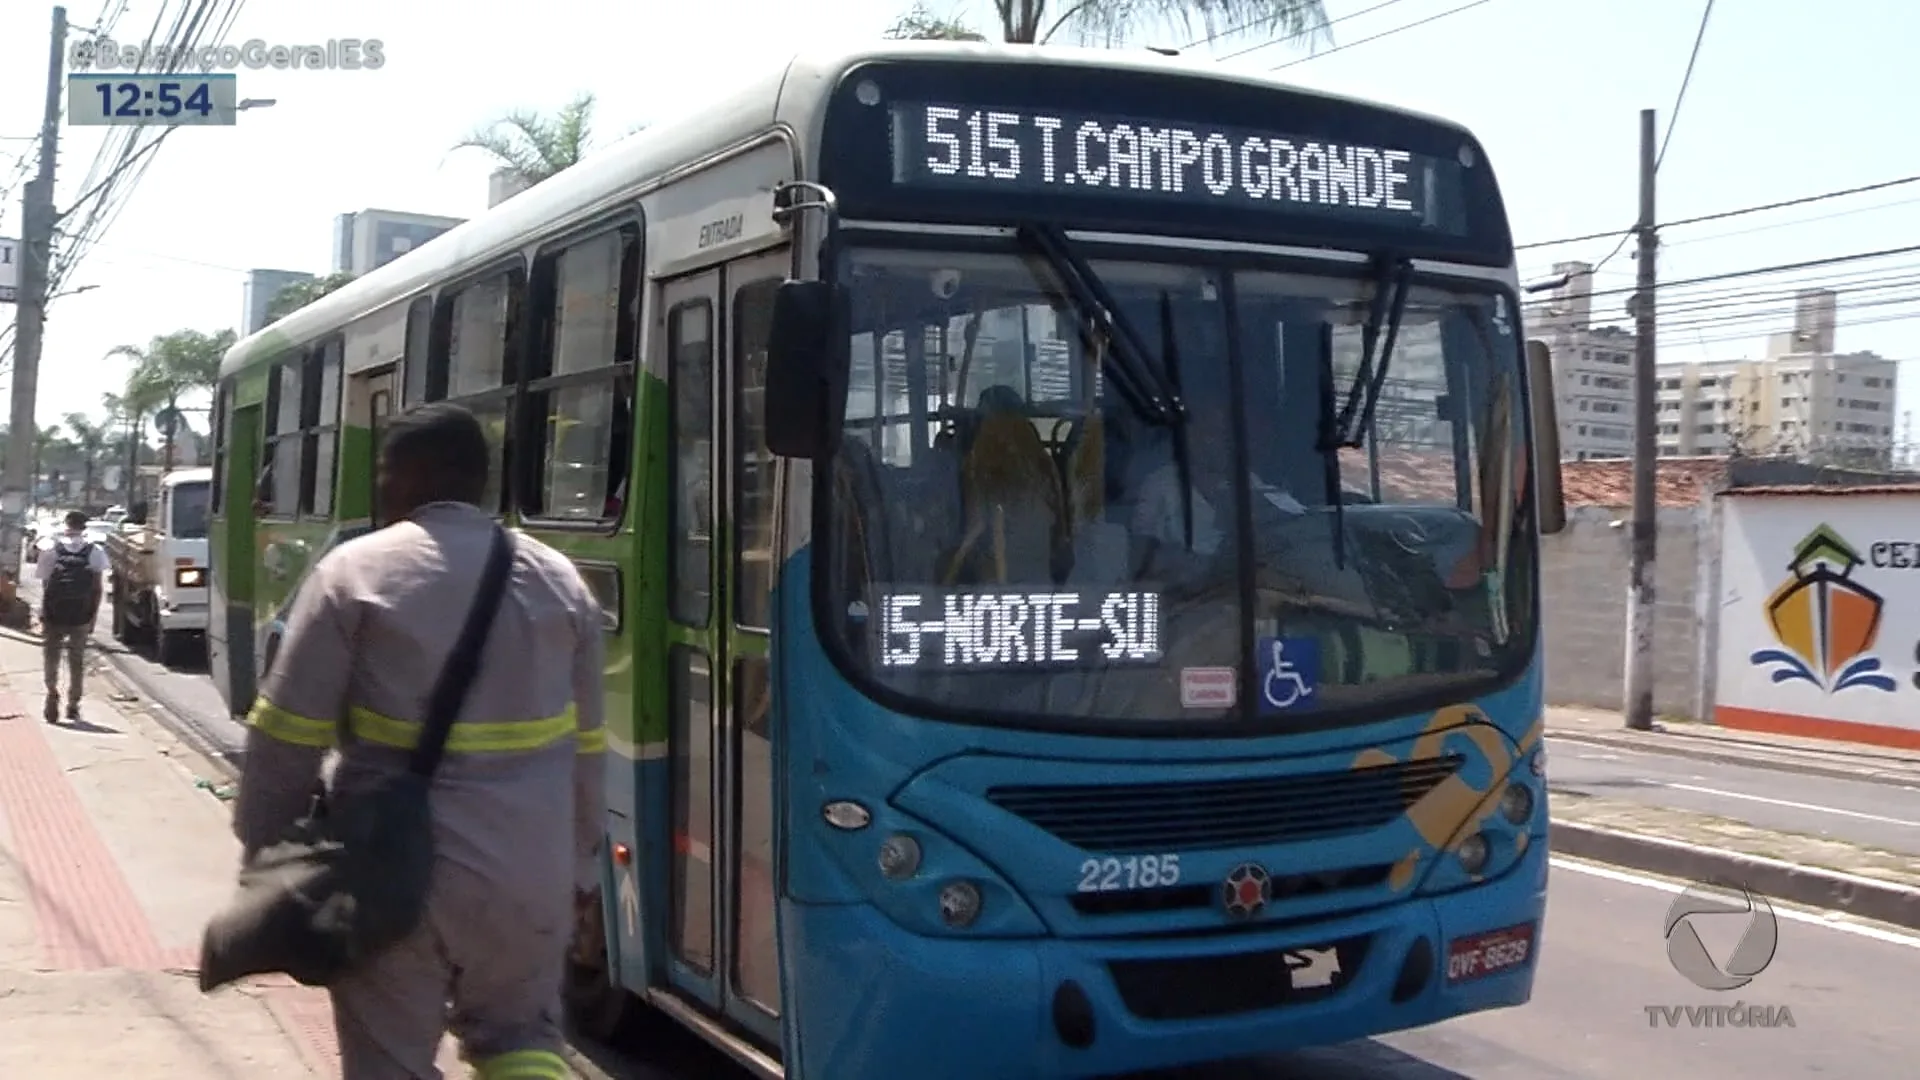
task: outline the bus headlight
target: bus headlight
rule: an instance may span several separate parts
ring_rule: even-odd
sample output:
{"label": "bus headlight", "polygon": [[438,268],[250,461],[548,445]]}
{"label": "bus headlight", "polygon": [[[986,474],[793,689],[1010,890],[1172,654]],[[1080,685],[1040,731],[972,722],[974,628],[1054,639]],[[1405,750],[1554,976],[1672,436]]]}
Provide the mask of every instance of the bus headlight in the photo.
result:
{"label": "bus headlight", "polygon": [[983,900],[980,890],[970,881],[958,880],[949,883],[943,887],[939,895],[939,903],[942,920],[949,926],[960,929],[970,926],[980,915],[983,905]]}
{"label": "bus headlight", "polygon": [[204,570],[200,568],[181,568],[176,570],[176,586],[182,588],[195,588],[204,586]]}
{"label": "bus headlight", "polygon": [[1477,833],[1464,838],[1456,848],[1456,855],[1464,871],[1472,876],[1481,873],[1487,865],[1491,850],[1485,834]]}
{"label": "bus headlight", "polygon": [[1535,802],[1531,789],[1524,784],[1514,783],[1508,785],[1502,795],[1500,803],[1500,811],[1507,821],[1517,826],[1526,824],[1531,818],[1534,810]]}
{"label": "bus headlight", "polygon": [[912,838],[903,834],[896,834],[887,838],[880,846],[877,861],[880,871],[885,878],[892,881],[902,881],[913,877],[920,867],[922,856],[920,845]]}

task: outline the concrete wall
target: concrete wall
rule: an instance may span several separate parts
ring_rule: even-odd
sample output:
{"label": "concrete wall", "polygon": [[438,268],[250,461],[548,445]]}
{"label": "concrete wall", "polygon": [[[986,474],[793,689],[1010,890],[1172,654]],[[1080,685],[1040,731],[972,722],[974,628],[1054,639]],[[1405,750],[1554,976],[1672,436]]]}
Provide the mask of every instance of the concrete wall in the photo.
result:
{"label": "concrete wall", "polygon": [[[1570,507],[1568,528],[1560,534],[1542,537],[1546,694],[1549,703],[1620,709],[1623,705],[1626,603],[1630,535],[1625,508]],[[1660,510],[1656,560],[1655,712],[1694,718],[1699,708],[1702,642],[1696,585],[1704,579],[1699,538],[1704,531],[1705,511],[1693,508]],[[1708,564],[1712,562],[1714,545],[1708,544]]]}

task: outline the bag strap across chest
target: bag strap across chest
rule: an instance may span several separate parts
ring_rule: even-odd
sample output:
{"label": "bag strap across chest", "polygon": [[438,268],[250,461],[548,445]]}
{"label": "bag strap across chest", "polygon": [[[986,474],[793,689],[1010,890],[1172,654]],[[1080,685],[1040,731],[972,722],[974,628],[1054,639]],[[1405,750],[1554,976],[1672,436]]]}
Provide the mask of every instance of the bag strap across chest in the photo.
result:
{"label": "bag strap across chest", "polygon": [[472,607],[429,697],[420,740],[410,757],[409,770],[422,779],[432,778],[444,756],[446,744],[478,672],[480,658],[505,593],[513,562],[514,544],[506,528],[495,526],[490,550]]}

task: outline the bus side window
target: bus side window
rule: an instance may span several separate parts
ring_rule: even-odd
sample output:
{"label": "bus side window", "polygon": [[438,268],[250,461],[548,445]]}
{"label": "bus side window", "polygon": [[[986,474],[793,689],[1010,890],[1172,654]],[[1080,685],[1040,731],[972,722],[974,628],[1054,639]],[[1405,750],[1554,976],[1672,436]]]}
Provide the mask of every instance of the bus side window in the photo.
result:
{"label": "bus side window", "polygon": [[524,423],[520,428],[529,449],[519,500],[520,511],[530,517],[585,522],[616,521],[623,508],[633,429],[633,360],[637,346],[641,241],[637,224],[582,239],[541,260],[534,273],[534,316],[541,324],[529,361]]}
{"label": "bus side window", "polygon": [[229,448],[231,419],[228,414],[231,408],[231,382],[222,382],[217,387],[210,413],[212,426],[213,466],[210,507],[212,514],[224,513],[226,493],[229,483],[226,477],[230,456]]}
{"label": "bus side window", "polygon": [[303,378],[302,355],[296,354],[279,363],[271,373],[265,421],[267,425],[267,449],[258,495],[262,515],[292,517],[298,510],[302,467],[303,433],[301,425]]}
{"label": "bus side window", "polygon": [[527,278],[521,266],[517,264],[474,281],[439,299],[426,384],[429,400],[437,399],[444,388],[444,398],[470,410],[481,423],[492,449],[492,464],[483,507],[496,516],[504,512],[511,486],[512,442],[507,436],[515,404],[515,385],[519,376],[516,335]]}
{"label": "bus side window", "polygon": [[302,373],[303,392],[301,414],[301,470],[299,508],[303,515],[329,517],[332,512],[343,343],[339,336],[334,336],[307,354]]}

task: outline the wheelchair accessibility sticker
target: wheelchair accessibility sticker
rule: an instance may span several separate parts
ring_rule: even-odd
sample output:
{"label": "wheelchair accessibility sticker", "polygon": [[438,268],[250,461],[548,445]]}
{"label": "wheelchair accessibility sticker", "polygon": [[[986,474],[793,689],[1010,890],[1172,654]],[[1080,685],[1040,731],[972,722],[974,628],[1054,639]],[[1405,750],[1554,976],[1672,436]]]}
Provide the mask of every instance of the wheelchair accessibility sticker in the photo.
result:
{"label": "wheelchair accessibility sticker", "polygon": [[1312,638],[1268,638],[1258,640],[1256,663],[1260,712],[1269,714],[1288,711],[1311,706],[1319,678],[1319,640]]}

